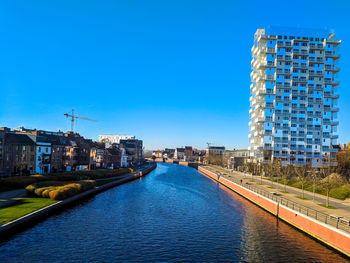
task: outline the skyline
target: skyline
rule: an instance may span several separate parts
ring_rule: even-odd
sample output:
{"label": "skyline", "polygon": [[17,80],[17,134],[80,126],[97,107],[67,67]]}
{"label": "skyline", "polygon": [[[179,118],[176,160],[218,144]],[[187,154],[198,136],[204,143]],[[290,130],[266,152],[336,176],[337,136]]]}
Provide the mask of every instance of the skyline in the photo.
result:
{"label": "skyline", "polygon": [[[2,36],[1,47],[2,61],[0,79],[3,93],[0,99],[0,126],[34,128],[50,130],[69,130],[71,122],[62,115],[75,109],[76,114],[98,120],[97,124],[79,119],[75,130],[85,137],[97,140],[99,134],[129,134],[143,140],[146,149],[170,148],[188,145],[198,148],[205,148],[207,141],[230,148],[248,148],[251,49],[256,29],[271,25],[298,26],[317,29],[327,27],[335,32],[336,38],[342,40],[339,78],[341,83],[339,87],[339,143],[346,143],[350,141],[348,116],[350,109],[346,102],[350,95],[350,91],[346,89],[350,81],[343,77],[350,73],[348,58],[350,34],[345,23],[337,17],[345,17],[350,3],[339,1],[332,1],[332,12],[328,12],[326,21],[321,19],[320,14],[326,10],[328,1],[315,5],[298,1],[285,12],[280,12],[278,4],[248,3],[227,3],[191,2],[166,3],[155,1],[150,5],[141,1],[137,5],[111,1],[83,3],[79,0],[73,3],[12,1],[4,4],[0,10],[0,20],[4,26],[0,30]],[[298,23],[291,23],[283,19],[291,14]],[[263,12],[270,12],[273,16],[266,16]],[[250,10],[252,4],[258,7]],[[299,5],[305,6],[302,11]]]}

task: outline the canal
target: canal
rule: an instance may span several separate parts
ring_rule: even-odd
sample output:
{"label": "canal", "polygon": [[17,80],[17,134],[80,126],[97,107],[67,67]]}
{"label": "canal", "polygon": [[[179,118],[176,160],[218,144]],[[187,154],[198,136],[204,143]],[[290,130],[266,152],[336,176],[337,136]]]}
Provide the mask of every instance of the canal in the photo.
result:
{"label": "canal", "polygon": [[46,220],[7,241],[0,244],[0,262],[98,262],[138,261],[154,262],[159,261],[168,262],[189,261],[204,262],[222,261],[239,262],[348,262],[343,257],[313,240],[254,205],[200,174],[195,169],[171,164],[158,164],[157,168],[144,178],[125,184],[102,193],[85,202]]}

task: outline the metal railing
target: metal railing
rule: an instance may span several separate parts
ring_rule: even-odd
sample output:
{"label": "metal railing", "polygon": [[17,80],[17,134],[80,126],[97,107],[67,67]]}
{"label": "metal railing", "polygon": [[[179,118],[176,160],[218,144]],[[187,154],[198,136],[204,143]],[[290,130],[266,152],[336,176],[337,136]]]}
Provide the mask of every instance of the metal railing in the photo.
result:
{"label": "metal railing", "polygon": [[[218,176],[224,175],[228,175],[231,181],[241,186],[261,195],[269,199],[300,213],[312,218],[316,219],[316,220],[326,224],[337,228],[350,233],[350,221],[334,215],[330,215],[311,208],[307,207],[283,197],[278,196],[278,194],[274,192],[270,192],[254,186],[247,182],[243,184],[237,179],[232,176],[228,172],[224,173],[218,174]],[[210,171],[216,173],[218,171]],[[206,167],[209,171],[208,167]]]}

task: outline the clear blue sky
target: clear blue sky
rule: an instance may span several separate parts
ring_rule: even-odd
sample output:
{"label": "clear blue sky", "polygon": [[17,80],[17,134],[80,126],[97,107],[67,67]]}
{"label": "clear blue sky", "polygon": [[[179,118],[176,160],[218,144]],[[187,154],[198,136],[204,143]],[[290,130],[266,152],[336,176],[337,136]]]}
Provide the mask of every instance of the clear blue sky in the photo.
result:
{"label": "clear blue sky", "polygon": [[19,1],[11,0],[0,2],[0,126],[16,127],[21,126],[52,130],[68,130],[71,123],[62,115],[74,108],[77,114],[95,119],[100,122],[78,121],[76,130],[86,137],[97,139],[98,134],[110,133],[121,134],[132,134],[144,140],[145,148],[150,149],[188,145],[204,148],[207,141],[230,148],[248,147],[249,98],[251,49],[255,29],[272,25],[332,29],[343,42],[341,46],[341,59],[339,113],[339,142],[350,141],[350,72],[350,36],[349,1],[211,1],[167,0],[123,1],[76,1],[72,0],[48,1]]}

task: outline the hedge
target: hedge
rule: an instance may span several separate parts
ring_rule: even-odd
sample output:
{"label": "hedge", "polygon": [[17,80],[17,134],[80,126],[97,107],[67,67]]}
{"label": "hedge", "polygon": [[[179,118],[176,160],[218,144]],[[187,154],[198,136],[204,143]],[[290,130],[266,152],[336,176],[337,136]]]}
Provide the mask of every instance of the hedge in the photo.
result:
{"label": "hedge", "polygon": [[96,186],[96,182],[93,180],[82,180],[84,181],[72,182],[59,182],[55,181],[40,183],[32,184],[26,187],[26,190],[31,194],[36,195],[40,197],[49,198],[53,200],[62,200],[80,193],[93,188]]}
{"label": "hedge", "polygon": [[24,188],[29,185],[41,182],[48,181],[76,181],[85,180],[92,179],[90,180],[104,178],[115,177],[126,174],[132,171],[128,168],[121,168],[112,170],[106,169],[93,170],[87,171],[77,171],[71,172],[57,173],[46,175],[17,176],[5,178],[0,179],[0,185],[7,188],[11,189]]}

